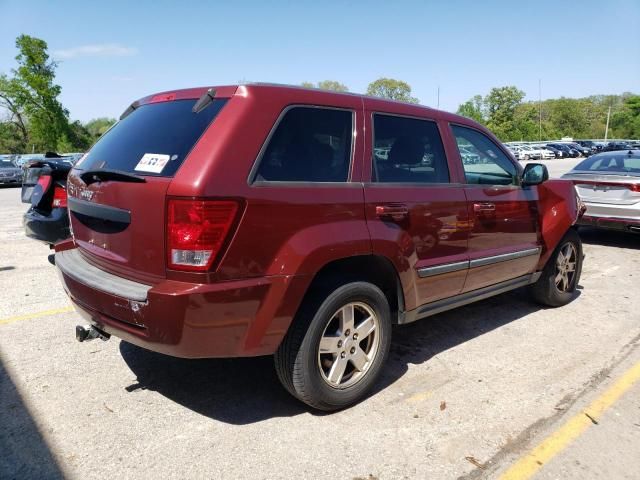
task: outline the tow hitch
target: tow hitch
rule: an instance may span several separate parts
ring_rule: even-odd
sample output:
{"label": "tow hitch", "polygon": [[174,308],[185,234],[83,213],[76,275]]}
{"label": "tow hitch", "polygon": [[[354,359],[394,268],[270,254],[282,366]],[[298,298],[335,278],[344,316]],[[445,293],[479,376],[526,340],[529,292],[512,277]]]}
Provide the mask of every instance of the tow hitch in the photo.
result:
{"label": "tow hitch", "polygon": [[78,325],[76,327],[76,339],[80,342],[88,341],[93,340],[99,338],[104,341],[110,340],[110,335],[106,333],[99,330],[93,326],[89,325],[86,326]]}

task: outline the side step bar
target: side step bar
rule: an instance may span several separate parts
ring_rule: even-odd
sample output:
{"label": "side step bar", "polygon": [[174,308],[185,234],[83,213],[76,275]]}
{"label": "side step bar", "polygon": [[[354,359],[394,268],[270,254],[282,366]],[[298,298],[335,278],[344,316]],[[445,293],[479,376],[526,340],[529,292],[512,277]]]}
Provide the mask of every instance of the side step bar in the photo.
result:
{"label": "side step bar", "polygon": [[433,315],[507,292],[536,282],[543,272],[536,272],[509,280],[493,285],[429,303],[410,311],[406,311],[400,314],[398,324],[406,324]]}

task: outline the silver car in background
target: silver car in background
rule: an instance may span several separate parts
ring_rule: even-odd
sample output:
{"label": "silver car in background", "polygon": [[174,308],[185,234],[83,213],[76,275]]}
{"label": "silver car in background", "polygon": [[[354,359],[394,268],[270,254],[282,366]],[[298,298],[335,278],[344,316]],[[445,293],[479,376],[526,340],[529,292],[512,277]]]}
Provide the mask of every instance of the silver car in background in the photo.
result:
{"label": "silver car in background", "polygon": [[596,154],[583,161],[561,178],[573,181],[579,196],[586,206],[586,212],[578,224],[606,228],[631,231],[640,234],[640,150],[629,150],[627,151],[613,151]]}

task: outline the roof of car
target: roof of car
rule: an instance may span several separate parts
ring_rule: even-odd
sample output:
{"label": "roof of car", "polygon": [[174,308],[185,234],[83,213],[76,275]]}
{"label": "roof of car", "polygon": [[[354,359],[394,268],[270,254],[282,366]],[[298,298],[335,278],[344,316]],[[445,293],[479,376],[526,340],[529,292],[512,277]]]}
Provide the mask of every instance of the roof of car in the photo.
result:
{"label": "roof of car", "polygon": [[[459,115],[419,104],[416,104],[384,98],[350,92],[342,92],[292,85],[258,82],[219,86],[211,86],[171,90],[157,93],[141,98],[131,105],[137,105],[159,101],[164,97],[174,96],[174,99],[199,98],[208,92],[212,92],[218,98],[228,98],[235,95],[243,96],[249,91],[267,90],[271,92],[275,90],[286,92],[293,92],[298,91],[313,95],[324,95],[357,97],[387,104],[392,104],[404,107],[417,113],[421,110],[433,117],[437,117],[451,122],[472,125],[481,130],[488,131],[485,127],[470,119]],[[243,92],[239,90],[242,88],[247,89]]]}

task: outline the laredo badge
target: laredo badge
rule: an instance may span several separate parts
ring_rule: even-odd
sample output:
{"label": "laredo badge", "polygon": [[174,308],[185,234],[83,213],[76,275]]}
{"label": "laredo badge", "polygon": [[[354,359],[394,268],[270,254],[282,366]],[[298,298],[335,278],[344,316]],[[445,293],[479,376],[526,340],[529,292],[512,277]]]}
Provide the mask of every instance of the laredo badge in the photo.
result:
{"label": "laredo badge", "polygon": [[139,171],[155,173],[161,173],[164,168],[170,159],[169,155],[160,154],[146,153],[142,157],[136,166],[134,170]]}

